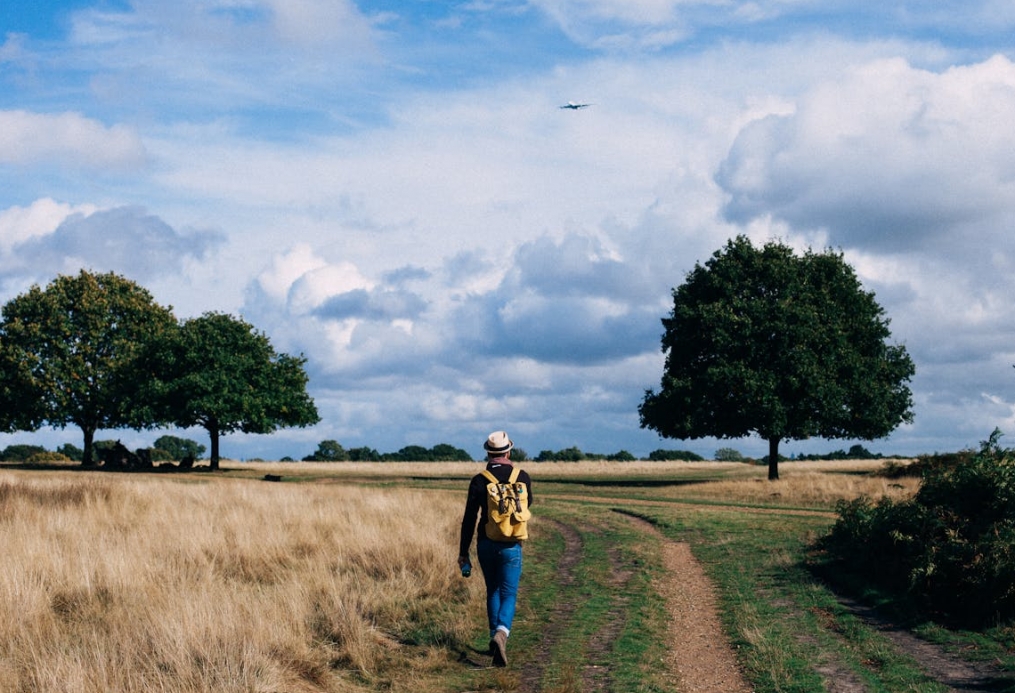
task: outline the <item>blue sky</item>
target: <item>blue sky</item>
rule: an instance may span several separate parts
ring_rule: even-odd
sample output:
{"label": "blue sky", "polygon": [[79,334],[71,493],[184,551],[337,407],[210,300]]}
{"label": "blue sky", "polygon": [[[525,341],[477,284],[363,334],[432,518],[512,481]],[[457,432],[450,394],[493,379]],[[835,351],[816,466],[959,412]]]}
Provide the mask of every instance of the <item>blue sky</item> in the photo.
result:
{"label": "blue sky", "polygon": [[[905,344],[916,364],[914,421],[868,449],[912,455],[974,446],[996,427],[1015,435],[1015,240],[1015,45],[1015,6],[1001,1],[876,3],[803,0],[476,0],[472,2],[305,0],[14,0],[0,5],[0,301],[79,268],[120,273],[140,283],[183,319],[213,310],[241,315],[267,333],[278,350],[305,355],[322,422],[314,428],[223,439],[228,458],[304,456],[323,438],[384,451],[447,442],[479,454],[487,432],[503,428],[529,453],[574,446],[596,452],[689,448],[707,456],[727,445],[760,457],[768,448],[760,439],[668,441],[638,427],[637,404],[662,375],[661,322],[685,273],[737,234],[804,247],[840,249],[890,316],[894,341]],[[0,442],[80,443],[79,431],[0,435]],[[856,442],[811,440],[783,444],[784,453],[825,452]],[[109,431],[134,447],[150,444],[158,432]],[[579,112],[558,109],[570,99],[595,104]],[[203,441],[203,430],[175,432]]]}

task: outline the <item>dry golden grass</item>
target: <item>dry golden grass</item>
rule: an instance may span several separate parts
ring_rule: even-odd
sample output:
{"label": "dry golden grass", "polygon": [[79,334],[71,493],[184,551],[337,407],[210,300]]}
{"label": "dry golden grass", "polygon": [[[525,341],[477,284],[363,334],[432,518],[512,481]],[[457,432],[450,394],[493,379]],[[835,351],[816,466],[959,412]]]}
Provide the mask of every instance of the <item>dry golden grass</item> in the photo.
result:
{"label": "dry golden grass", "polygon": [[766,469],[738,478],[679,487],[672,487],[660,494],[671,498],[696,498],[742,504],[771,505],[833,509],[838,501],[851,500],[863,495],[876,499],[886,497],[895,500],[910,498],[919,488],[919,479],[910,477],[894,479],[857,473],[855,463],[824,468],[813,466],[819,463],[791,463],[800,466],[780,465],[780,480],[768,482]]}
{"label": "dry golden grass", "polygon": [[4,558],[0,573],[0,691],[336,691],[373,689],[387,672],[383,661],[393,642],[426,631],[434,641],[466,641],[474,626],[477,582],[456,579],[454,560],[460,505],[458,497],[410,490],[239,482],[186,483],[161,478],[49,473],[45,476],[0,474],[0,544]]}

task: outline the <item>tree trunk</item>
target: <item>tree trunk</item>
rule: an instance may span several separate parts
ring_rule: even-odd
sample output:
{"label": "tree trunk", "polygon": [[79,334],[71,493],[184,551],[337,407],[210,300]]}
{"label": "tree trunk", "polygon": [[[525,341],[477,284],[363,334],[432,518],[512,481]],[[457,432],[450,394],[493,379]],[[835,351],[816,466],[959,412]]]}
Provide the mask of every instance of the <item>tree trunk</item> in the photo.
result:
{"label": "tree trunk", "polygon": [[82,466],[88,467],[96,465],[93,457],[94,449],[93,445],[95,432],[93,428],[83,426],[82,429],[84,439],[83,443]]}
{"label": "tree trunk", "polygon": [[778,449],[780,441],[780,438],[772,438],[768,440],[769,444],[768,471],[768,481],[779,480],[778,465]]}
{"label": "tree trunk", "polygon": [[210,435],[210,469],[214,471],[219,469],[219,431],[217,425],[213,424],[209,424],[207,429]]}

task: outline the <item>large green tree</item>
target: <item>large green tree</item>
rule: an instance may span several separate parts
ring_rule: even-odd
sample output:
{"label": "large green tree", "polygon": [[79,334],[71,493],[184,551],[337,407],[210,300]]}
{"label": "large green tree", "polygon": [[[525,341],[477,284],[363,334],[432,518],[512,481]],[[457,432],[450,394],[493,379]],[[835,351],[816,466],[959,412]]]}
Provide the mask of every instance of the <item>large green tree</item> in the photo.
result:
{"label": "large green tree", "polygon": [[45,420],[44,395],[37,381],[32,377],[31,360],[21,350],[8,345],[6,336],[0,327],[0,432],[33,431],[40,427]]}
{"label": "large green tree", "polygon": [[916,370],[904,347],[889,344],[889,321],[872,293],[864,290],[852,269],[837,252],[807,252],[799,257],[785,244],[771,242],[758,249],[743,235],[730,241],[703,265],[696,264],[683,285],[673,291],[674,306],[671,315],[663,320],[662,350],[667,354],[659,392],[647,391],[639,408],[641,426],[672,438],[738,438],[754,433],[769,442],[769,479],[778,479],[778,448],[781,440],[802,440],[810,437],[871,439],[883,437],[901,423],[912,421],[912,396],[907,384]]}
{"label": "large green tree", "polygon": [[199,317],[186,320],[159,342],[151,343],[145,355],[146,376],[142,385],[150,411],[148,417],[181,427],[202,426],[210,436],[210,466],[219,469],[219,436],[238,431],[261,434],[270,433],[282,427],[311,425],[319,421],[317,410],[306,390],[308,379],[304,369],[305,359],[275,352],[266,336],[241,319],[223,313],[209,312]]}
{"label": "large green tree", "polygon": [[57,428],[73,425],[80,428],[84,437],[83,465],[91,465],[93,438],[96,430],[148,426],[155,422],[138,417],[136,360],[140,347],[176,324],[170,309],[156,304],[147,290],[115,273],[97,274],[82,270],[77,276],[59,276],[43,289],[36,285],[4,305],[0,337],[5,372],[13,368],[15,389],[19,390],[27,411],[15,418],[14,425],[30,429],[45,423]]}

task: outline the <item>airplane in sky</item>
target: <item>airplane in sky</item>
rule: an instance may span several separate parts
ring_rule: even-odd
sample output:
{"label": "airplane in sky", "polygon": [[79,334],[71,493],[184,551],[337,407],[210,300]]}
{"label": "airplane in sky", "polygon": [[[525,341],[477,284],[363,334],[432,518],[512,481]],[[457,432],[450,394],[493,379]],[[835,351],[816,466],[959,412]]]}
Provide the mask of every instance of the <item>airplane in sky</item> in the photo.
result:
{"label": "airplane in sky", "polygon": [[561,109],[577,110],[591,106],[594,104],[584,103],[577,103],[570,101],[565,105],[560,106]]}

